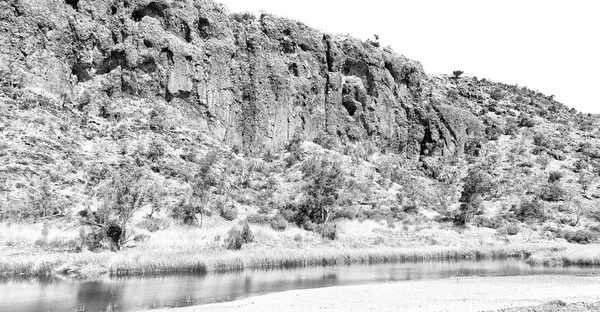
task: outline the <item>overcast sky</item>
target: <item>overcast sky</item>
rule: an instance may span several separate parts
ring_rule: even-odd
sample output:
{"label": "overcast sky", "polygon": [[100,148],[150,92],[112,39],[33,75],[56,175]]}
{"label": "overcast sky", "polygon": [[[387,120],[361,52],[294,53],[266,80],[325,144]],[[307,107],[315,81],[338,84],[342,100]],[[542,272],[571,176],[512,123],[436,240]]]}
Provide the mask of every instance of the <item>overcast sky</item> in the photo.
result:
{"label": "overcast sky", "polygon": [[342,33],[365,39],[378,35],[383,46],[391,46],[396,52],[421,62],[427,74],[451,74],[453,70],[463,70],[468,75],[531,88],[553,96],[559,101],[582,112],[600,113],[600,0],[545,1],[539,0],[505,0],[493,1],[471,0],[413,0],[409,1],[387,0],[298,0],[294,1],[258,0],[216,0],[227,5],[232,12],[250,11],[258,15],[261,10],[280,16],[296,19],[312,27],[331,33]]}

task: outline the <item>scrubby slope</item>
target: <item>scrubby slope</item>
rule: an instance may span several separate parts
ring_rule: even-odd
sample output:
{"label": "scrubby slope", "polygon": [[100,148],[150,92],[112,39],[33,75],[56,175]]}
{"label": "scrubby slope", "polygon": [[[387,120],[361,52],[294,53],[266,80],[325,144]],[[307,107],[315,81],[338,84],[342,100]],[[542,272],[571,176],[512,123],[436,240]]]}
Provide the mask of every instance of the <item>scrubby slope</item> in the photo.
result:
{"label": "scrubby slope", "polygon": [[[142,232],[131,246],[155,239],[148,231],[171,231],[177,222],[225,228],[240,220],[266,224],[285,234],[267,234],[257,237],[260,246],[319,246],[305,229],[339,241],[334,247],[410,247],[424,243],[432,245],[486,245],[563,240],[590,244],[599,236],[600,126],[597,116],[581,114],[536,91],[475,78],[426,75],[418,62],[410,60],[375,42],[322,33],[299,22],[268,15],[232,14],[213,1],[44,1],[22,0],[0,2],[0,132],[0,220],[45,222],[79,232],[70,244],[53,244],[67,249],[96,248],[85,228],[113,221]],[[130,205],[135,212],[131,220],[119,212],[110,218],[97,212]],[[222,246],[227,232],[202,236],[210,246]],[[32,240],[27,247],[44,249],[48,231],[41,230],[42,241]],[[0,241],[15,243],[12,233]]]}

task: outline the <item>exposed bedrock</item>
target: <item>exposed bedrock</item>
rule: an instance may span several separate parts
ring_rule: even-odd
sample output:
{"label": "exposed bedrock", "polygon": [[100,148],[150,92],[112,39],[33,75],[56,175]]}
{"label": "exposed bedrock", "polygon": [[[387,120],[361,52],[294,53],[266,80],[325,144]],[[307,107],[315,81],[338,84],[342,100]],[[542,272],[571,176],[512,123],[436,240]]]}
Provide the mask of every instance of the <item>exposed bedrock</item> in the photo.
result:
{"label": "exposed bedrock", "polygon": [[91,103],[84,108],[93,112],[102,101],[141,101],[146,104],[162,102],[180,109],[187,122],[227,144],[255,151],[267,146],[282,146],[298,132],[309,140],[324,134],[332,135],[345,142],[372,140],[381,146],[415,159],[423,155],[443,155],[461,151],[468,136],[479,135],[482,125],[471,113],[458,107],[437,103],[427,96],[426,88],[429,80],[419,63],[367,42],[352,38],[325,34],[299,22],[270,15],[256,17],[229,13],[225,7],[209,0],[186,1],[150,0],[103,1],[91,0],[10,0],[0,2],[0,66],[21,77],[25,88],[41,88],[52,94],[74,98],[85,91],[91,93]]}

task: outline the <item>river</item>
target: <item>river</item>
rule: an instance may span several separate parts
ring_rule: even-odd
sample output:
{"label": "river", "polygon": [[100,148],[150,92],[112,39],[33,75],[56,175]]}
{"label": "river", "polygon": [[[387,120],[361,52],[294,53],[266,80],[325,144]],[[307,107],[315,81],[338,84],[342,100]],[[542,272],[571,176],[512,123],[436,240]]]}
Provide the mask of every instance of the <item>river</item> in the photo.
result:
{"label": "river", "polygon": [[0,281],[0,311],[23,312],[40,311],[127,311],[198,305],[242,299],[253,296],[290,290],[337,286],[366,284],[414,280],[435,280],[454,277],[491,276],[560,275],[588,275],[598,272],[598,268],[568,266],[570,267],[547,267],[531,266],[518,259],[504,260],[473,260],[410,262],[386,264],[338,266],[269,270],[248,270],[241,272],[197,274],[179,274],[175,275],[116,278],[107,277],[90,281],[77,281],[56,279],[44,280],[10,280]]}

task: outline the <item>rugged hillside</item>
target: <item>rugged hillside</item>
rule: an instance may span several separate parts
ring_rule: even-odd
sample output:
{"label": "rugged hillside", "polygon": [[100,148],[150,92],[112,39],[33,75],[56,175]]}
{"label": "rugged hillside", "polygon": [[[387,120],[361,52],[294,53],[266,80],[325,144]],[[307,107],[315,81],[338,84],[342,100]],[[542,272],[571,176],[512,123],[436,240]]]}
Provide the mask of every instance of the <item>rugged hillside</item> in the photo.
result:
{"label": "rugged hillside", "polygon": [[[217,212],[227,219],[240,219],[256,213],[285,224],[286,220],[313,229],[302,217],[302,202],[316,192],[305,183],[320,183],[310,172],[337,172],[331,181],[339,183],[331,198],[319,203],[340,208],[334,217],[385,220],[390,224],[409,218],[443,222],[452,221],[463,208],[480,217],[475,224],[496,228],[518,222],[553,220],[569,226],[581,227],[580,218],[587,220],[585,231],[594,231],[600,151],[597,117],[574,112],[549,96],[521,87],[467,77],[427,76],[418,62],[410,60],[375,42],[322,33],[301,23],[271,15],[231,14],[223,6],[208,0],[167,1],[13,0],[0,2],[0,188],[0,219],[64,216],[86,209],[93,211],[109,202],[114,185],[129,175],[133,167],[145,172],[139,205],[185,219],[189,204],[203,207],[192,212]],[[328,223],[332,210],[319,217],[307,215],[311,222]],[[338,190],[349,189],[352,196]]]}
{"label": "rugged hillside", "polygon": [[2,3],[2,71],[11,74],[9,84],[29,90],[63,107],[74,108],[93,116],[109,117],[131,102],[160,104],[176,109],[183,117],[181,122],[230,146],[255,151],[264,146],[282,147],[298,132],[310,140],[325,133],[337,136],[346,141],[378,140],[380,145],[415,158],[424,153],[425,144],[441,142],[438,150],[448,152],[459,151],[468,134],[476,135],[481,127],[475,118],[456,119],[456,115],[471,116],[469,112],[439,105],[428,108],[427,92],[431,87],[421,65],[376,44],[322,33],[298,22],[272,16],[230,15],[224,7],[211,1],[11,1]]}

